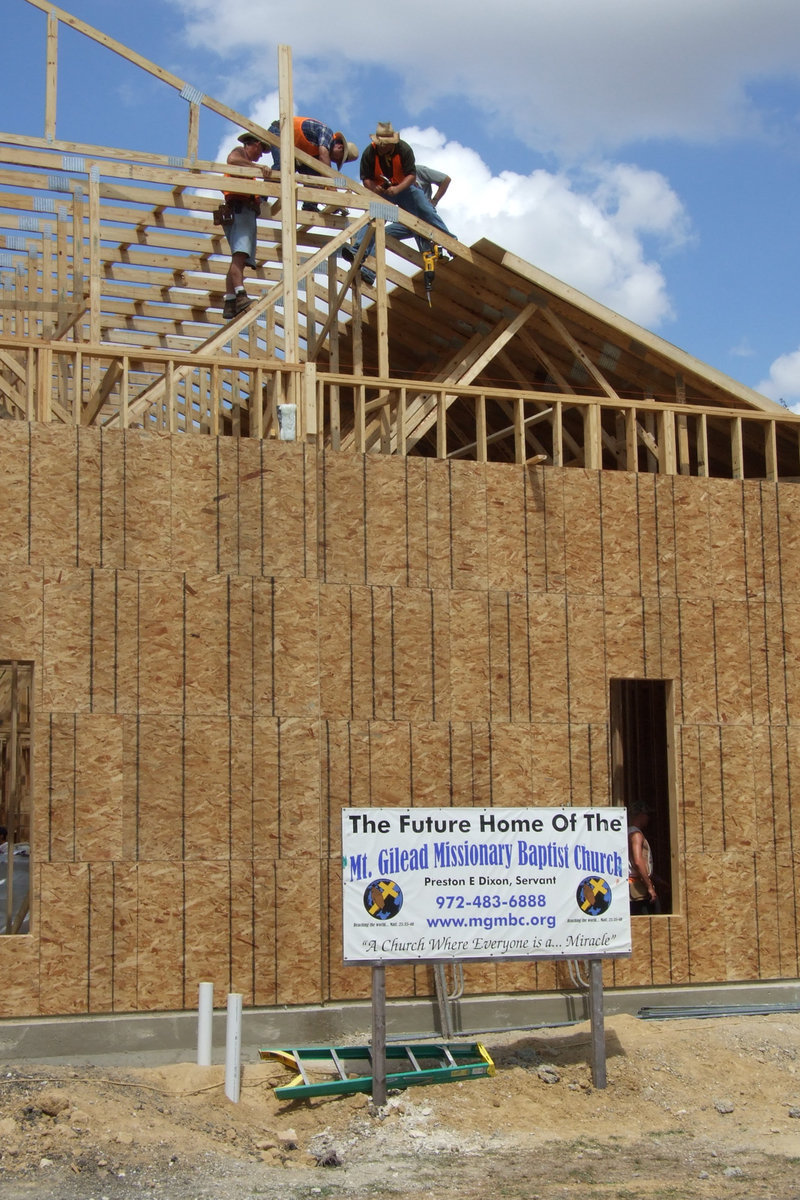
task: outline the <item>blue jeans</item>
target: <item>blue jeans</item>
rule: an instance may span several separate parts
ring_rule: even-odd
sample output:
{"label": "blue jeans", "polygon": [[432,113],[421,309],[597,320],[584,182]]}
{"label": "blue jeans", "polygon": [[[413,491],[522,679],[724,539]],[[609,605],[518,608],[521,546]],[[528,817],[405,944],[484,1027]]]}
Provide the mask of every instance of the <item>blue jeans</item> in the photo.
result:
{"label": "blue jeans", "polygon": [[[413,185],[396,196],[386,198],[386,203],[392,203],[418,217],[447,234],[453,236],[424,192],[417,185]],[[427,239],[414,233],[400,222],[387,223],[385,231],[387,235],[402,240],[414,237],[420,250],[430,249],[432,243]],[[371,229],[367,226],[354,237],[354,245],[357,250]],[[374,251],[374,234],[372,234],[364,257],[371,255]]]}

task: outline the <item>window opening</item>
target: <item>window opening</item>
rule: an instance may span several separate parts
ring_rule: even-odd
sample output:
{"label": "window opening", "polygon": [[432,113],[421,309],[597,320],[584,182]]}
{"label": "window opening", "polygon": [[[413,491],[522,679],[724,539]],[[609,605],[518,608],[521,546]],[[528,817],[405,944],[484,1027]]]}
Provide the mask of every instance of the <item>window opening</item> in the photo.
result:
{"label": "window opening", "polygon": [[638,806],[647,810],[649,815],[646,835],[653,857],[653,876],[662,914],[674,912],[675,893],[673,871],[673,806],[674,776],[672,754],[673,736],[672,683],[667,680],[625,680],[610,680],[612,803],[627,807],[629,825]]}
{"label": "window opening", "polygon": [[28,934],[30,926],[30,857],[32,806],[31,767],[31,735],[33,664],[13,660],[0,662],[0,935]]}

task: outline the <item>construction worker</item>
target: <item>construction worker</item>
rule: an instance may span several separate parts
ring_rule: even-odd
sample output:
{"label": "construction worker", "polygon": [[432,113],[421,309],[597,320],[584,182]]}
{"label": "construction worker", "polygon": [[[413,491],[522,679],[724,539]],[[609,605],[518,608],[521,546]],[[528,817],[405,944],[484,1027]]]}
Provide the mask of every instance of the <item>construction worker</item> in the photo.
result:
{"label": "construction worker", "polygon": [[[452,180],[446,173],[416,162],[416,182],[435,208],[445,194]],[[437,189],[433,195],[434,185]]]}
{"label": "construction worker", "polygon": [[[452,236],[429,198],[416,182],[416,167],[414,154],[410,145],[402,140],[389,122],[379,122],[368,146],[362,154],[360,166],[361,181],[367,189],[392,202],[447,234]],[[430,240],[413,233],[400,222],[391,222],[386,227],[387,236],[403,239],[414,236],[420,251],[430,250],[432,244]],[[341,253],[349,261],[353,261],[357,251],[369,231],[368,227],[356,234],[353,246],[343,246]],[[362,278],[368,283],[373,284],[376,276],[371,269],[362,266]],[[371,234],[365,257],[374,252],[374,234]]]}
{"label": "construction worker", "polygon": [[[226,290],[223,306],[223,319],[229,320],[245,311],[252,301],[248,296],[244,284],[244,267],[256,268],[257,216],[260,209],[261,197],[224,192],[227,218],[221,222],[231,250],[231,263],[226,276]],[[237,138],[241,144],[232,150],[226,160],[229,165],[248,166],[256,163],[268,146],[252,133],[244,132]],[[268,168],[260,168],[261,178],[268,179]]]}
{"label": "construction worker", "polygon": [[[348,141],[341,131],[335,131],[328,125],[316,119],[307,117],[294,117],[294,146],[326,166],[341,169],[344,162],[354,161],[358,156],[358,149],[354,143]],[[274,170],[280,170],[280,149],[276,145],[272,149]],[[320,174],[309,165],[297,163],[297,171],[306,174]],[[280,137],[280,121],[275,119],[269,127],[269,132]],[[301,207],[308,211],[318,211],[318,204],[306,201]]]}

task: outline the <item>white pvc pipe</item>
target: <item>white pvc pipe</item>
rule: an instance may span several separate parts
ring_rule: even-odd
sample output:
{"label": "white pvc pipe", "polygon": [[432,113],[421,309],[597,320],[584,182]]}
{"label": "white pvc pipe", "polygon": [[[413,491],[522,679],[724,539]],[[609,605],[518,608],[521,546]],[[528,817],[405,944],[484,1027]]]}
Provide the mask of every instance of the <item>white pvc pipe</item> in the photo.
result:
{"label": "white pvc pipe", "polygon": [[225,1094],[228,1099],[235,1103],[239,1102],[241,1078],[241,1036],[242,1014],[242,994],[228,994],[227,1001],[226,1043],[225,1074]]}
{"label": "white pvc pipe", "polygon": [[212,1042],[213,1000],[214,986],[212,982],[200,982],[198,993],[197,1066],[211,1066]]}

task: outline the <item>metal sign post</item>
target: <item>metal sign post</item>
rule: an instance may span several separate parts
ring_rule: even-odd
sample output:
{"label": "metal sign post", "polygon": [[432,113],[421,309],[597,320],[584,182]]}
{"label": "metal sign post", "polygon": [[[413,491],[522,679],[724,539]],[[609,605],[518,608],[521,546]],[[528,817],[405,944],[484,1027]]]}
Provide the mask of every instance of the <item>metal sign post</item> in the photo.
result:
{"label": "metal sign post", "polygon": [[602,974],[602,959],[591,959],[590,964],[590,991],[589,995],[590,1005],[591,1037],[591,1069],[593,1086],[598,1089],[604,1089],[607,1085]]}
{"label": "metal sign post", "polygon": [[372,1074],[373,1080],[372,1091],[373,1105],[377,1108],[383,1107],[387,1101],[386,1062],[386,998],[385,969],[383,965],[375,965],[372,969]]}

